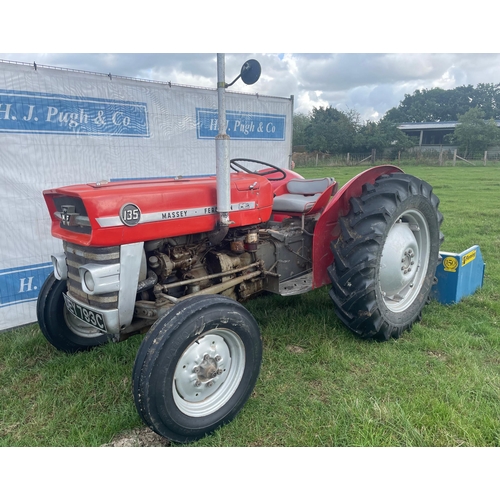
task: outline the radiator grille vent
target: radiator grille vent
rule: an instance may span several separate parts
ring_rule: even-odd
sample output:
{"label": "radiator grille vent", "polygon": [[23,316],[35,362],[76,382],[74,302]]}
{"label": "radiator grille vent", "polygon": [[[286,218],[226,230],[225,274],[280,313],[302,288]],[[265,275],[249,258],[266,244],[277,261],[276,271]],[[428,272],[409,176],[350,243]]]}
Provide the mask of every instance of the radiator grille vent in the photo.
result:
{"label": "radiator grille vent", "polygon": [[78,270],[81,265],[93,263],[94,264],[115,264],[120,262],[120,246],[106,247],[87,247],[65,242],[63,244],[66,255],[68,271],[68,293],[74,298],[95,308],[108,310],[118,308],[118,292],[114,292],[97,295],[89,295],[83,292],[79,272]]}

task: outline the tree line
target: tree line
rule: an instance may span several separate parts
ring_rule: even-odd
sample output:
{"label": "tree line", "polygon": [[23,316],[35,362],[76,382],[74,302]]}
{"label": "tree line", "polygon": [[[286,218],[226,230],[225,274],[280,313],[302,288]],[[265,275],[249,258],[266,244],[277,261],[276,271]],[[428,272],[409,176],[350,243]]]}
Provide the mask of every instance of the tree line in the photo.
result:
{"label": "tree line", "polygon": [[500,129],[494,120],[500,120],[500,84],[478,84],[476,87],[469,85],[447,90],[438,88],[417,90],[412,94],[407,94],[397,107],[389,109],[380,121],[369,121],[361,123],[359,112],[352,110],[342,112],[330,106],[314,108],[309,114],[294,113],[293,136],[293,146],[304,146],[307,152],[320,152],[330,154],[341,154],[371,151],[371,149],[404,151],[418,144],[418,138],[408,136],[396,127],[400,124],[407,122],[432,122],[459,121],[453,133],[445,136],[443,143],[453,145],[464,155],[481,153],[491,146],[500,144]]}

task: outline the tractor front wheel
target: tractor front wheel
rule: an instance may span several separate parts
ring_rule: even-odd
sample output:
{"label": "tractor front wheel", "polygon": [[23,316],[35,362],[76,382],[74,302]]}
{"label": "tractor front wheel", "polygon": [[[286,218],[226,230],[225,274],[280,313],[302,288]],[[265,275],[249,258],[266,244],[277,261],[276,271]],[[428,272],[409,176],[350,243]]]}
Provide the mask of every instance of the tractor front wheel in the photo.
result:
{"label": "tractor front wheel", "polygon": [[217,294],[203,297],[193,297],[179,303],[153,325],[143,341],[137,355],[133,372],[133,388],[136,407],[144,422],[157,433],[170,440],[184,443],[202,438],[233,419],[249,398],[257,380],[262,357],[262,346],[259,328],[254,318],[242,305],[231,299]]}
{"label": "tractor front wheel", "polygon": [[95,347],[108,342],[110,338],[98,329],[84,322],[69,312],[65,305],[63,293],[67,291],[67,285],[66,280],[57,280],[52,272],[44,283],[40,291],[37,302],[37,319],[41,330],[46,339],[55,347],[63,352],[72,353],[89,350]]}
{"label": "tractor front wheel", "polygon": [[359,338],[385,340],[398,337],[421,318],[422,309],[428,300],[439,258],[439,248],[443,238],[440,228],[443,218],[438,209],[439,200],[433,193],[430,184],[410,175],[399,173],[379,177],[373,184],[364,184],[361,196],[350,200],[351,210],[347,216],[340,218],[340,236],[332,242],[334,261],[328,272],[333,284],[330,293],[338,316]]}

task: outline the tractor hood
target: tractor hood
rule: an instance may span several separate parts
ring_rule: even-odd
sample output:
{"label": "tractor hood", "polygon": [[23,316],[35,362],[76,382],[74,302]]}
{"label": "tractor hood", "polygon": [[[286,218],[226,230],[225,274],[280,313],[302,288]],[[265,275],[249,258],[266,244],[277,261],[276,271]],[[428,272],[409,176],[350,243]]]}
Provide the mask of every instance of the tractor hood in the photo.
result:
{"label": "tractor hood", "polygon": [[[217,212],[216,176],[143,180],[111,182],[105,181],[96,183],[75,185],[47,190],[43,194],[52,219],[52,236],[84,246],[110,246],[191,234],[210,232],[216,229],[219,218]],[[233,173],[230,178],[231,198],[231,228],[259,223],[270,220],[273,196],[271,183],[260,175]]]}

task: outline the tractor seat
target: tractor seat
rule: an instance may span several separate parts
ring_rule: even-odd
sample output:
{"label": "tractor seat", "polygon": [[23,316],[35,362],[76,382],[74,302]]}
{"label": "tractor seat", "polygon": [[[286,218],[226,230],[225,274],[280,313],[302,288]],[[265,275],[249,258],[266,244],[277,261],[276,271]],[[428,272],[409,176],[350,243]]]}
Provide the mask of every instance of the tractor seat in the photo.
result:
{"label": "tractor seat", "polygon": [[287,192],[276,196],[273,202],[273,211],[284,212],[303,213],[307,213],[311,212],[316,203],[323,193],[335,183],[334,178],[321,178],[319,179],[291,179],[286,185]]}

